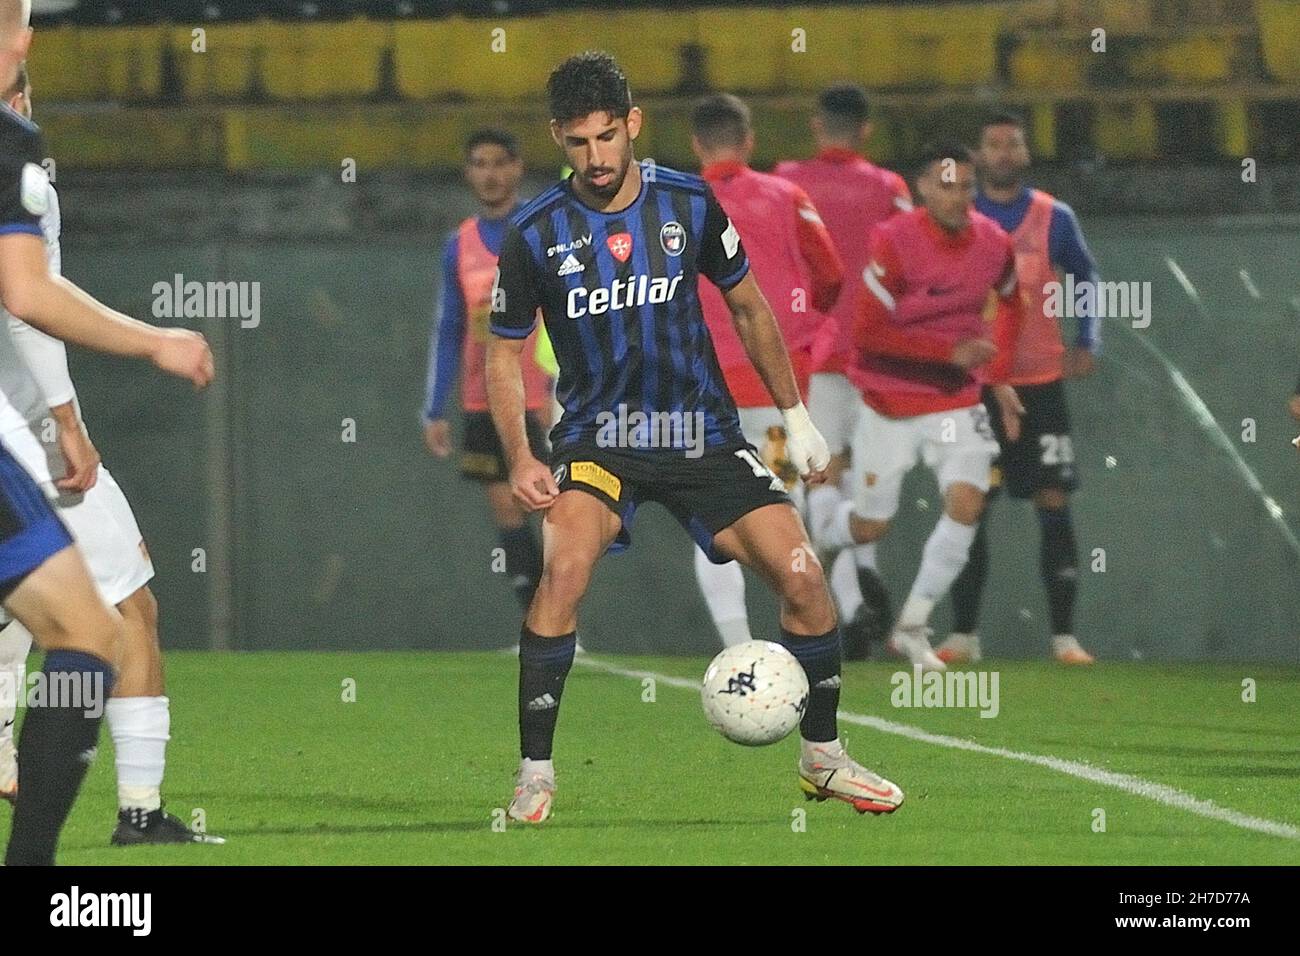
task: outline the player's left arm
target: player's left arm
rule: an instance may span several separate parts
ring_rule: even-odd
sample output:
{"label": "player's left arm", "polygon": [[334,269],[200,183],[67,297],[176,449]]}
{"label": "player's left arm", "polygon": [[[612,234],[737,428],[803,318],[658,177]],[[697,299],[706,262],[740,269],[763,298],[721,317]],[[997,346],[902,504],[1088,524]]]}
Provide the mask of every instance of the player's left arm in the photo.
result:
{"label": "player's left arm", "polygon": [[1008,237],[1006,262],[995,290],[995,311],[993,337],[997,351],[988,368],[988,380],[995,398],[999,405],[1005,432],[1011,443],[1019,439],[1021,422],[1025,410],[1016,391],[1007,381],[1010,376],[1017,343],[1024,324],[1024,303],[1019,291],[1013,247]]}
{"label": "player's left arm", "polygon": [[833,308],[841,292],[844,279],[844,266],[827,228],[811,200],[804,191],[796,187],[794,209],[797,241],[800,255],[806,266],[811,286],[811,298],[813,306],[818,312],[826,313]]}
{"label": "player's left arm", "polygon": [[[1099,280],[1095,261],[1088,247],[1076,215],[1070,206],[1057,200],[1054,204],[1049,229],[1049,254],[1052,264],[1066,274],[1073,275],[1075,282],[1087,281],[1095,285]],[[1084,307],[1078,311],[1076,341],[1066,354],[1066,376],[1071,378],[1089,375],[1095,368],[1095,358],[1100,349],[1100,320],[1092,305],[1096,296],[1083,303]]]}

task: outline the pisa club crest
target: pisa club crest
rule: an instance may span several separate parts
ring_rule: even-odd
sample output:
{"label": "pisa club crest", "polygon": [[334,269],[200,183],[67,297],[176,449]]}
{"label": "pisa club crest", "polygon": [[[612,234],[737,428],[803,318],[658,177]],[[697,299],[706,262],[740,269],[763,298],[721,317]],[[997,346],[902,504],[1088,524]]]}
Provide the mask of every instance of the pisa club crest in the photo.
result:
{"label": "pisa club crest", "polygon": [[630,233],[624,232],[607,237],[607,246],[611,254],[621,263],[627,262],[632,252],[632,238]]}
{"label": "pisa club crest", "polygon": [[681,255],[686,246],[686,234],[682,225],[676,221],[670,221],[662,226],[659,236],[662,248],[667,255],[676,257]]}

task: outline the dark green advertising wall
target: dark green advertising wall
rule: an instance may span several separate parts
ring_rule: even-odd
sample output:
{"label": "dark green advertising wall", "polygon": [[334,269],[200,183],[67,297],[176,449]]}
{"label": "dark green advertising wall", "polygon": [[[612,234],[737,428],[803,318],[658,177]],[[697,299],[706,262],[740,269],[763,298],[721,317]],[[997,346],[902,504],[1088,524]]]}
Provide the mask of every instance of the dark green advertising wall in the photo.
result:
{"label": "dark green advertising wall", "polygon": [[[223,388],[201,398],[143,368],[77,353],[73,365],[98,447],[134,502],[154,555],[169,647],[330,648],[500,648],[515,643],[519,618],[507,581],[490,570],[493,539],[481,496],[422,450],[418,423],[437,256],[436,241],[80,244],[72,237],[65,250],[68,274],[114,305],[147,317],[158,281],[225,278],[261,283],[261,323],[253,329],[231,319],[207,327],[218,341]],[[1300,430],[1283,407],[1300,371],[1297,229],[1180,221],[1087,221],[1086,226],[1106,278],[1151,283],[1151,325],[1141,330],[1120,319],[1106,322],[1102,370],[1071,389],[1082,489],[1075,504],[1083,559],[1079,632],[1085,643],[1110,659],[1300,659],[1300,597],[1297,593],[1300,459],[1290,441]],[[666,514],[652,507],[639,514],[633,552],[602,562],[584,610],[583,643],[602,651],[707,653],[716,643],[693,579],[689,541]],[[1001,501],[993,517],[994,564],[983,629],[988,650],[1008,657],[1044,654],[1047,628],[1037,569],[1036,525],[1027,506]],[[888,584],[901,600],[938,507],[932,481],[917,473],[907,486],[896,532],[881,551]],[[771,599],[754,584],[749,595],[758,635],[776,626]]]}

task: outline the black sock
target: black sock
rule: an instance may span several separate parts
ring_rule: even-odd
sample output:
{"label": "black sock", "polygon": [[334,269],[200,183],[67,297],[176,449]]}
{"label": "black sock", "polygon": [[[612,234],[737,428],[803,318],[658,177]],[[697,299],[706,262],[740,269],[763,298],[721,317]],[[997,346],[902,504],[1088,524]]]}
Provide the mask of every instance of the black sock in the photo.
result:
{"label": "black sock", "polygon": [[[24,719],[18,750],[20,784],[5,861],[6,865],[53,865],[60,832],[68,816],[96,748],[101,718],[114,682],[111,665],[95,655],[83,652],[63,650],[47,653],[42,670],[47,699],[33,702]],[[74,685],[81,699],[67,699]]]}
{"label": "black sock", "polygon": [[530,606],[542,572],[542,556],[541,549],[530,526],[526,523],[517,528],[509,529],[498,529],[499,541],[505,553],[507,573],[510,577],[517,598],[526,612]]}
{"label": "black sock", "polygon": [[841,684],[841,665],[842,657],[840,635],[838,626],[827,633],[819,636],[794,635],[782,628],[780,642],[796,657],[806,674],[810,688],[807,708],[800,726],[803,739],[817,744],[837,740],[837,713]]}
{"label": "black sock", "polygon": [[987,539],[986,520],[982,515],[969,552],[967,562],[955,581],[950,591],[953,609],[953,631],[962,634],[975,634],[978,626],[979,611],[989,567],[989,552]]}
{"label": "black sock", "polygon": [[1041,531],[1040,554],[1040,571],[1047,594],[1053,635],[1073,634],[1073,615],[1077,592],[1077,576],[1076,548],[1070,510],[1065,507],[1058,509],[1038,509]]}
{"label": "black sock", "polygon": [[541,637],[533,633],[525,626],[522,630],[520,643],[519,720],[522,757],[535,760],[551,760],[554,734],[565,681],[573,662],[576,643],[576,632],[557,637]]}

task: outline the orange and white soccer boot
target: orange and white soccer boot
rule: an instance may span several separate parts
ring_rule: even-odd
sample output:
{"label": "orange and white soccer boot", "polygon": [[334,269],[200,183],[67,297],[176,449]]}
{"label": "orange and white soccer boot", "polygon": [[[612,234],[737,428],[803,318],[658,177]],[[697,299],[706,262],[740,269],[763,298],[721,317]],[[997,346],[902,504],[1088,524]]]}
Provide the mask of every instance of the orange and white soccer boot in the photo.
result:
{"label": "orange and white soccer boot", "polygon": [[799,784],[808,800],[836,799],[850,804],[860,813],[880,814],[894,812],[904,801],[904,794],[898,786],[852,760],[838,741],[826,743],[811,743],[804,741],[799,767]]}

